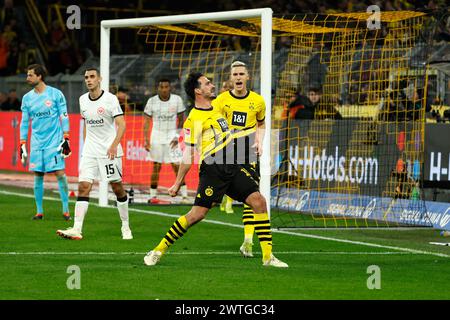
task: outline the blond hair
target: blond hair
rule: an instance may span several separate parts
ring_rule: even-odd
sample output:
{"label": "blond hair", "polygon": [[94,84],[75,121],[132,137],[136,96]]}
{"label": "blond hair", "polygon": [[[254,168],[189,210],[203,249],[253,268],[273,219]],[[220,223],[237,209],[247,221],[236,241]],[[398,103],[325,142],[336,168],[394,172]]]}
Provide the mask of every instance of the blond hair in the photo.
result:
{"label": "blond hair", "polygon": [[238,67],[243,67],[247,68],[247,66],[244,62],[240,61],[235,61],[231,64],[231,68]]}

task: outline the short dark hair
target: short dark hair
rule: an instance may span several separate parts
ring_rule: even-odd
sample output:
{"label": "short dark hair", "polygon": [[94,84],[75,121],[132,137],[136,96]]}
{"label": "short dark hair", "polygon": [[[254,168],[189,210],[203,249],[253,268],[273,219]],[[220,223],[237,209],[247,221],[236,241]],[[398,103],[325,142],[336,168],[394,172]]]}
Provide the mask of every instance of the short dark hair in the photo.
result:
{"label": "short dark hair", "polygon": [[191,72],[184,83],[184,88],[187,95],[194,101],[195,101],[195,89],[200,87],[199,78],[204,75],[203,74],[199,72]]}
{"label": "short dark hair", "polygon": [[27,71],[31,70],[35,71],[34,72],[37,76],[41,76],[41,81],[45,81],[45,76],[47,75],[47,71],[45,67],[39,64],[32,64],[27,67]]}
{"label": "short dark hair", "polygon": [[158,85],[163,82],[167,82],[167,83],[171,84],[171,83],[170,79],[166,78],[159,78],[157,83]]}
{"label": "short dark hair", "polygon": [[313,87],[309,87],[308,90],[308,92],[311,92],[312,91],[318,94],[321,94],[322,92],[322,91],[321,87],[311,86]]}
{"label": "short dark hair", "polygon": [[97,75],[100,76],[100,72],[98,68],[94,67],[89,67],[85,69],[85,72],[90,71],[96,71]]}

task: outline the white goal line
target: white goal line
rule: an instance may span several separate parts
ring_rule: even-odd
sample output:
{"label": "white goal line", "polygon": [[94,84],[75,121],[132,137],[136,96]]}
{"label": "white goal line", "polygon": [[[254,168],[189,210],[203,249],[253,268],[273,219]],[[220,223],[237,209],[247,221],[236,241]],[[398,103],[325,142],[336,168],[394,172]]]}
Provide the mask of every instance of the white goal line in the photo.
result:
{"label": "white goal line", "polygon": [[[415,253],[403,252],[389,252],[391,251],[383,252],[362,252],[342,251],[336,252],[330,251],[326,252],[322,251],[277,251],[277,255],[411,255]],[[148,252],[0,252],[0,255],[6,256],[29,255],[98,255],[144,255]],[[167,252],[167,255],[234,255],[238,256],[241,253],[232,251],[193,251],[191,252]],[[253,255],[262,255],[258,252]]]}

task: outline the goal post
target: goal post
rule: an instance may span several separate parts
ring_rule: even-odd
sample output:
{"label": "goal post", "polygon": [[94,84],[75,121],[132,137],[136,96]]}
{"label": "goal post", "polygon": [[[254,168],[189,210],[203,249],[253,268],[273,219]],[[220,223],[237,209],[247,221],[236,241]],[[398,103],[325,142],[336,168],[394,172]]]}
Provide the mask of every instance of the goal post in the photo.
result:
{"label": "goal post", "polygon": [[[108,20],[102,20],[100,31],[101,35],[100,39],[101,43],[100,50],[100,72],[102,76],[102,90],[109,90],[110,80],[110,32],[112,28],[141,27],[151,25],[170,25],[186,23],[193,23],[205,21],[220,21],[234,19],[244,19],[255,18],[260,19],[261,27],[260,91],[265,101],[266,105],[265,121],[266,125],[263,152],[261,159],[261,177],[260,188],[261,192],[269,204],[270,200],[270,174],[271,124],[272,112],[271,108],[272,64],[272,17],[273,11],[269,8],[217,12],[167,16],[143,18]],[[99,185],[99,206],[107,206],[108,202],[108,184],[102,180]],[[270,215],[270,204],[267,207]]]}

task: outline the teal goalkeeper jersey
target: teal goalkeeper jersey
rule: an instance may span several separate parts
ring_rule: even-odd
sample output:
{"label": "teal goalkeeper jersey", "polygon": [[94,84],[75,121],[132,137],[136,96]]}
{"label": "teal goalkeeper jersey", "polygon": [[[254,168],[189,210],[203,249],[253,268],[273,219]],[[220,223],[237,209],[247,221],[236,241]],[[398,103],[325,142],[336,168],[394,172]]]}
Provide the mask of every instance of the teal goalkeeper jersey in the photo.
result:
{"label": "teal goalkeeper jersey", "polygon": [[63,132],[69,132],[69,123],[66,100],[62,92],[56,88],[46,85],[45,91],[40,94],[36,93],[34,89],[25,94],[22,100],[22,117],[20,129],[20,140],[28,140],[28,130],[29,122],[31,119],[31,138],[30,147],[31,151],[36,150],[42,150],[52,148],[57,148],[63,139]]}

